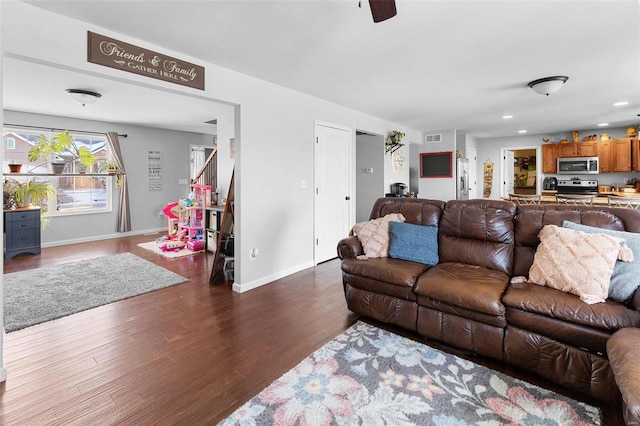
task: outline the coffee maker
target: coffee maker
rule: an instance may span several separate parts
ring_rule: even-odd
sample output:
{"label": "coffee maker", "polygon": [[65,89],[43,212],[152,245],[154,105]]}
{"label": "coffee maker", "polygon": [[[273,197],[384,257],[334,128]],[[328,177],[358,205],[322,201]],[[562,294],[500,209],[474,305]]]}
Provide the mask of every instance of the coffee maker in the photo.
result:
{"label": "coffee maker", "polygon": [[543,190],[556,190],[557,188],[558,183],[557,178],[553,177],[545,177],[543,181]]}
{"label": "coffee maker", "polygon": [[404,197],[405,195],[405,191],[407,187],[407,185],[403,183],[395,183],[391,184],[391,192],[385,195],[388,197]]}

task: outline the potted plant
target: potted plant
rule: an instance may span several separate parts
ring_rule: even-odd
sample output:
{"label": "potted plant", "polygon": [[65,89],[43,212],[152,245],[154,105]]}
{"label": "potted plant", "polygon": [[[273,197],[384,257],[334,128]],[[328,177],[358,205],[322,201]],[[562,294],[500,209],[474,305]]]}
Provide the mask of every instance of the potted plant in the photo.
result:
{"label": "potted plant", "polygon": [[28,152],[28,158],[30,162],[35,162],[42,158],[50,162],[54,170],[54,173],[61,173],[68,163],[77,161],[86,167],[91,167],[95,161],[94,155],[87,147],[78,145],[70,134],[68,129],[49,138],[43,134],[39,135],[36,143]]}
{"label": "potted plant", "polygon": [[118,165],[116,161],[112,159],[108,159],[101,163],[99,167],[99,172],[106,173],[110,175],[115,175],[116,179],[115,182],[118,187],[122,186],[122,176],[119,172]]}
{"label": "potted plant", "polygon": [[52,184],[45,180],[39,180],[32,178],[25,182],[22,182],[12,178],[5,177],[3,183],[3,188],[5,199],[5,208],[20,207],[26,207],[36,205],[40,207],[41,217],[41,227],[44,229],[48,223],[48,203],[49,197],[56,197],[56,191]]}
{"label": "potted plant", "polygon": [[8,166],[11,174],[12,173],[20,173],[22,165],[23,164],[10,163],[12,164],[8,164]]}
{"label": "potted plant", "polygon": [[118,165],[116,161],[111,159],[103,161],[99,167],[100,171],[108,174],[113,175],[117,174],[118,170]]}
{"label": "potted plant", "polygon": [[389,152],[393,153],[396,150],[401,146],[402,146],[401,142],[405,135],[405,133],[395,130],[390,132],[385,141],[385,150],[388,154]]}

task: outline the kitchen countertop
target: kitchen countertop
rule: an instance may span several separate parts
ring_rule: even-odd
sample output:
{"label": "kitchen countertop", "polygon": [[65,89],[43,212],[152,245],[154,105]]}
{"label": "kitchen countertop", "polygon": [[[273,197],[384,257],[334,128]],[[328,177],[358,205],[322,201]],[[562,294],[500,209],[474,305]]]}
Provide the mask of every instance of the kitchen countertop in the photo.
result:
{"label": "kitchen countertop", "polygon": [[[599,193],[599,195],[594,198],[593,203],[595,205],[608,205],[608,200],[607,195],[612,195],[624,197],[632,197],[636,198],[640,197],[640,193],[636,192],[624,192],[613,192]],[[556,204],[555,194],[558,192],[554,190],[541,190],[541,203],[551,203]],[[507,197],[503,198],[508,201],[510,199]]]}

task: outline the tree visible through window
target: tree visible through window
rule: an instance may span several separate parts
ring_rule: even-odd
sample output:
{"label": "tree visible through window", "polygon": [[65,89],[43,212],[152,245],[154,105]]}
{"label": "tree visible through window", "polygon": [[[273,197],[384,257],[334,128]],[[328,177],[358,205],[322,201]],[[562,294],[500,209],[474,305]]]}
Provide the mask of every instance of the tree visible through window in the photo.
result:
{"label": "tree visible through window", "polygon": [[[53,175],[47,160],[39,160],[30,164],[27,154],[30,148],[34,146],[38,137],[42,132],[24,129],[4,129],[3,131],[3,157],[4,161],[3,168],[4,175],[9,173],[7,164],[23,164],[20,175],[11,174],[13,178],[23,181],[31,179],[48,179],[56,189],[56,198],[49,200],[49,214],[52,216],[104,212],[111,211],[112,177],[106,176],[100,169],[101,164],[111,158],[110,147],[105,136],[71,133],[75,143],[79,146],[84,146],[92,152],[96,160],[92,166],[88,167],[82,164],[77,160],[54,154],[48,161],[63,160],[67,163],[62,174]],[[9,139],[14,139],[14,149],[9,148]]]}

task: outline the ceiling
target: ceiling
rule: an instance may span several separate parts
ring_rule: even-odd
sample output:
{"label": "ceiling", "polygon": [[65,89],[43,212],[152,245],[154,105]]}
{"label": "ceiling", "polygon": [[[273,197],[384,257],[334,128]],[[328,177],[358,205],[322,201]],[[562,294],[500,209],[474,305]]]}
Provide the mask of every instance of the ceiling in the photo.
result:
{"label": "ceiling", "polygon": [[[222,1],[213,0],[183,1],[28,0],[30,4],[129,36],[158,46],[287,87],[425,132],[457,128],[480,139],[518,135],[518,130],[549,135],[596,128],[603,121],[616,128],[638,123],[640,109],[640,2],[636,0],[558,0],[512,1],[397,0],[397,17],[374,25],[367,0],[359,8],[358,0]],[[118,79],[105,80],[29,64],[9,56],[4,65],[4,108],[202,132],[212,129],[203,123],[230,109],[205,99],[175,96],[141,86],[124,88]],[[528,81],[552,75],[569,75],[569,80],[560,91],[547,97],[534,93],[527,85]],[[103,94],[103,98],[89,109],[73,103],[64,95],[64,88],[90,88]],[[624,106],[612,106],[619,101],[629,102]],[[37,96],[36,104],[25,94]],[[120,110],[111,105],[126,105]]]}

